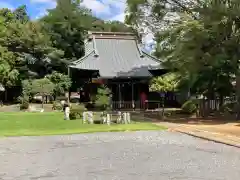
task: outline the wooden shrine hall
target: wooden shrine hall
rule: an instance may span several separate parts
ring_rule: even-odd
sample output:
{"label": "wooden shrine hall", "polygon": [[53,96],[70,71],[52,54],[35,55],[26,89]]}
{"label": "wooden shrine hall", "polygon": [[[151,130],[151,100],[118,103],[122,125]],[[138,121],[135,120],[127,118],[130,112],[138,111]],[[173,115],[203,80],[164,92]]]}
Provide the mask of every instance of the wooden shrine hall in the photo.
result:
{"label": "wooden shrine hall", "polygon": [[149,91],[149,82],[152,77],[164,74],[166,71],[161,65],[161,61],[145,52],[141,48],[134,34],[130,33],[106,32],[89,32],[88,37],[85,41],[85,56],[69,65],[69,72],[74,84],[71,91],[76,91],[76,89],[82,87],[85,98],[81,99],[81,101],[90,101],[90,96],[96,93],[96,88],[98,83],[104,83],[112,92],[112,103],[114,109],[127,108],[141,108],[139,103],[141,100],[141,94],[145,93],[147,99]]}

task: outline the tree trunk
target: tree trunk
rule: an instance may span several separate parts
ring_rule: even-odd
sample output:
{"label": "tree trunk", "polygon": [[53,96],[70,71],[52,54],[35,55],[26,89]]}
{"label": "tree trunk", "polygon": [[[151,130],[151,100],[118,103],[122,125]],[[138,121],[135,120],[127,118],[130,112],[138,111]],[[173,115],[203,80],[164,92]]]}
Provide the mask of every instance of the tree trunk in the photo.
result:
{"label": "tree trunk", "polygon": [[5,88],[4,97],[5,95],[4,99],[5,97],[5,102],[7,102],[8,98],[7,92],[7,88]]}
{"label": "tree trunk", "polygon": [[224,99],[223,95],[220,95],[219,100],[219,105],[222,106],[223,104]]}
{"label": "tree trunk", "polygon": [[162,120],[164,120],[165,112],[165,97],[163,97],[162,102]]}
{"label": "tree trunk", "polygon": [[44,107],[44,94],[42,97],[42,110]]}

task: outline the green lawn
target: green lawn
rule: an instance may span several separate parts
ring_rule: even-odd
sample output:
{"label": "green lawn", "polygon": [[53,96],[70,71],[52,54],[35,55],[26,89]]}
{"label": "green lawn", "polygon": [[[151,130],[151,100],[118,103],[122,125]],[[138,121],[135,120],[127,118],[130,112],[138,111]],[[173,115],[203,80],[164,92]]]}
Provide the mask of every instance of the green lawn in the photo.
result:
{"label": "green lawn", "polygon": [[87,124],[82,124],[82,120],[77,120],[67,121],[63,120],[63,113],[30,113],[18,112],[16,113],[0,113],[0,136],[31,136],[46,135],[69,134],[85,133],[96,132],[103,132],[126,131],[150,130],[162,130],[166,128],[155,125],[151,123],[137,123],[135,122],[131,124],[123,125],[125,124],[113,125],[109,126],[105,124],[104,125],[100,124],[93,124],[95,125]]}

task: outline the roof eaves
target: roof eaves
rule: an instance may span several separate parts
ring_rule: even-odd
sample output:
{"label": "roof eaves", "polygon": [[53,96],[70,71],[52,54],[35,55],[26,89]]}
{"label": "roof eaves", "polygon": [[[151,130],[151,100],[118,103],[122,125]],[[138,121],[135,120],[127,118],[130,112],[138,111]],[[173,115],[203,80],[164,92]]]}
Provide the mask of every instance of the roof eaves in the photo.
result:
{"label": "roof eaves", "polygon": [[142,50],[142,53],[147,56],[156,61],[157,62],[163,62],[157,58],[156,57],[149,54]]}
{"label": "roof eaves", "polygon": [[136,41],[135,39],[135,41],[136,45],[138,50],[140,54],[140,57],[143,58],[143,56],[144,58],[143,53],[139,45]]}
{"label": "roof eaves", "polygon": [[79,59],[75,61],[71,62],[71,65],[76,65],[82,62],[83,61],[89,56],[93,53],[94,53],[94,50],[93,50],[86,55]]}

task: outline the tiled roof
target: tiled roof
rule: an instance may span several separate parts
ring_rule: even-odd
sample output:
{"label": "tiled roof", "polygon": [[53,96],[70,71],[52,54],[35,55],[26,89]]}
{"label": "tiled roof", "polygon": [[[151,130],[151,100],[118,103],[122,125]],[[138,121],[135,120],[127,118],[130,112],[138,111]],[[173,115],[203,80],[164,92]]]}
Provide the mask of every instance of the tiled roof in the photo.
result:
{"label": "tiled roof", "polygon": [[72,63],[71,68],[74,68],[88,70],[98,70],[101,77],[147,77],[152,76],[149,70],[156,69],[162,69],[160,61],[156,58],[142,51],[139,46],[134,35],[131,33],[119,33],[97,32],[93,32],[89,34],[89,38],[85,42],[85,56],[78,60]]}

